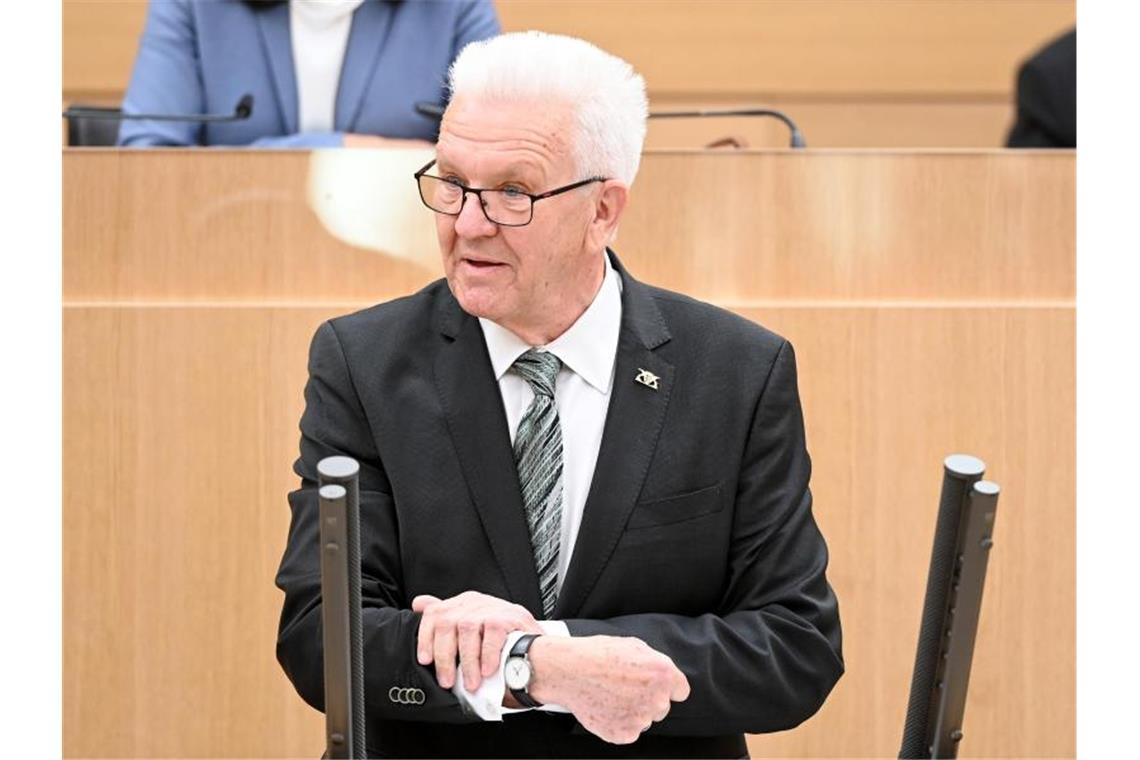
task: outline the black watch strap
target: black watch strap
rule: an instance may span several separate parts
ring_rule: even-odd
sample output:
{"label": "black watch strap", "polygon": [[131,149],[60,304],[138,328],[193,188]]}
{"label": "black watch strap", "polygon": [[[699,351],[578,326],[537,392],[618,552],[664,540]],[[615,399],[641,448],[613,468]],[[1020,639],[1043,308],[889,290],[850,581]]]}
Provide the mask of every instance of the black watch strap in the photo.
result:
{"label": "black watch strap", "polygon": [[[515,643],[509,652],[508,659],[517,657],[521,657],[529,661],[528,651],[532,643],[541,634],[524,634]],[[540,708],[542,704],[531,697],[526,687],[519,689],[510,689],[512,696],[523,706],[529,708]],[[531,664],[531,671],[533,679],[533,664]]]}

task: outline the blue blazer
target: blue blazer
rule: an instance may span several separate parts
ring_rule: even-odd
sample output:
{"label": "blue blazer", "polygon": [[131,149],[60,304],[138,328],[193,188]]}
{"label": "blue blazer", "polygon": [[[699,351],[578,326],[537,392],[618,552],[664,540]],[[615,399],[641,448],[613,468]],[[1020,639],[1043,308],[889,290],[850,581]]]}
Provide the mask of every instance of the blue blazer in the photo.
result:
{"label": "blue blazer", "polygon": [[444,104],[447,69],[465,44],[496,35],[501,28],[490,0],[398,2],[366,0],[354,13],[335,103],[334,133],[298,133],[298,102],[292,53],[289,2],[251,3],[238,0],[152,0],[123,109],[134,113],[231,113],[240,97],[248,92],[254,98],[251,118],[231,123],[203,124],[126,120],[120,124],[119,145],[133,146],[249,145],[259,147],[330,147],[342,145],[344,132],[366,133],[396,138],[435,140],[439,122],[414,111],[414,102],[423,101]]}

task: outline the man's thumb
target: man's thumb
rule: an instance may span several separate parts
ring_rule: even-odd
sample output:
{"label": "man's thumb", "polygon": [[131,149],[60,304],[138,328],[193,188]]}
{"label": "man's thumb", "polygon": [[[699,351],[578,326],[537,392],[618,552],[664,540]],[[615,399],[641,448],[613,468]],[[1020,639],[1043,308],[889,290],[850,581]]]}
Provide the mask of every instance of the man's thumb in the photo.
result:
{"label": "man's thumb", "polygon": [[687,679],[681,671],[677,668],[675,675],[670,698],[672,702],[681,702],[686,700],[690,695],[690,687]]}
{"label": "man's thumb", "polygon": [[412,609],[414,612],[421,613],[429,606],[440,601],[438,598],[430,595],[417,595],[412,602]]}

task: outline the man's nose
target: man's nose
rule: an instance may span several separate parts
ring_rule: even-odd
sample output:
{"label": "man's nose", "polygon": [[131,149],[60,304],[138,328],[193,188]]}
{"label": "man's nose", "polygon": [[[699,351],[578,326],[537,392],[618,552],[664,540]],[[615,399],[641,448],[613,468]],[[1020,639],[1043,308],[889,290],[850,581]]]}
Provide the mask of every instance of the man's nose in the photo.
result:
{"label": "man's nose", "polygon": [[498,226],[488,220],[482,208],[479,196],[472,191],[467,191],[464,196],[464,202],[455,223],[455,233],[461,237],[468,238],[488,236],[494,235]]}

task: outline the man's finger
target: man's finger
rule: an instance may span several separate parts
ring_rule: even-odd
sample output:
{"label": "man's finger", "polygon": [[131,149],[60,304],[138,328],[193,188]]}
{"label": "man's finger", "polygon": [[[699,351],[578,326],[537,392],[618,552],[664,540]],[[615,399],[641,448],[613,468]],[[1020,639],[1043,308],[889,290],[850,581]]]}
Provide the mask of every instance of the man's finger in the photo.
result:
{"label": "man's finger", "polygon": [[417,659],[420,664],[425,666],[431,664],[433,656],[434,642],[434,617],[426,615],[421,618],[417,639]]}
{"label": "man's finger", "polygon": [[690,694],[690,687],[687,679],[681,671],[677,669],[674,674],[674,678],[670,698],[674,702],[681,702],[686,700]]}
{"label": "man's finger", "polygon": [[[432,615],[424,614],[420,624],[417,641],[417,661],[422,665],[430,665],[433,660],[434,638],[434,624]],[[412,601],[412,611],[419,613],[426,613],[427,608],[440,602],[439,598],[425,594],[416,596]]]}
{"label": "man's finger", "polygon": [[433,655],[438,681],[441,687],[450,689],[454,684],[456,658],[457,654],[455,630],[452,625],[443,625],[435,629]]}
{"label": "man's finger", "polygon": [[497,626],[485,626],[483,631],[481,660],[482,666],[482,674],[483,678],[490,677],[498,669],[501,658],[502,649],[505,644],[507,635],[505,627],[496,625]]}
{"label": "man's finger", "polygon": [[477,623],[463,623],[458,626],[458,652],[466,689],[473,692],[479,687],[482,678],[481,669],[482,634],[483,626]]}

